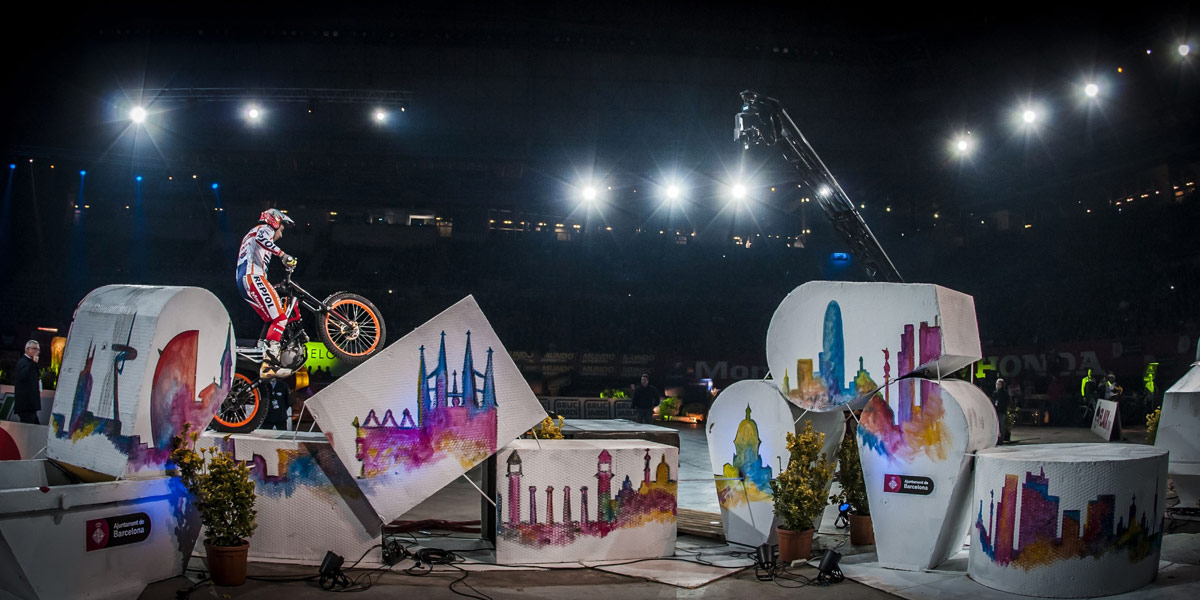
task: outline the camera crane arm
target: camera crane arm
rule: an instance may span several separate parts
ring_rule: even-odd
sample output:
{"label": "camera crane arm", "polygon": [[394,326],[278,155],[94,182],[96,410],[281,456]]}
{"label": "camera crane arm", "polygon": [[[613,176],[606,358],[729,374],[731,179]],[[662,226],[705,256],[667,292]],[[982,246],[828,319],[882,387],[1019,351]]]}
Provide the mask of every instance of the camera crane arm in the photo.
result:
{"label": "camera crane arm", "polygon": [[802,183],[813,191],[821,208],[850,248],[851,252],[862,264],[870,280],[903,283],[902,277],[844,191],[777,100],[761,96],[750,89],[740,93],[744,105],[735,118],[735,139],[747,150],[753,145],[764,145],[778,149],[801,177]]}

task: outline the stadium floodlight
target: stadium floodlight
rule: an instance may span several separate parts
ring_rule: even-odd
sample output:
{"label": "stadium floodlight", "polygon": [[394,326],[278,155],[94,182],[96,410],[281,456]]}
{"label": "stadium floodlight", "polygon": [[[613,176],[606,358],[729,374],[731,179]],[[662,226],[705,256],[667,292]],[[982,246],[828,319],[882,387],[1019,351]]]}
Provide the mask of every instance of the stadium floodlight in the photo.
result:
{"label": "stadium floodlight", "polygon": [[388,116],[387,112],[381,109],[376,109],[373,114],[374,120],[379,123],[382,123],[386,121]]}
{"label": "stadium floodlight", "polygon": [[1191,49],[1189,44],[1185,43],[1179,45],[1177,49],[1178,52],[1181,57],[1185,57],[1189,55]]}
{"label": "stadium floodlight", "polygon": [[665,193],[667,198],[671,200],[677,200],[681,195],[681,190],[679,186],[675,184],[670,184],[666,189]]}
{"label": "stadium floodlight", "polygon": [[730,193],[732,198],[739,201],[744,200],[747,194],[747,189],[745,185],[741,183],[735,183],[730,188]]}
{"label": "stadium floodlight", "polygon": [[1030,109],[1025,109],[1022,113],[1021,117],[1023,122],[1027,124],[1033,124],[1037,120],[1038,116],[1034,110]]}
{"label": "stadium floodlight", "polygon": [[967,157],[971,155],[974,149],[975,145],[973,138],[968,134],[961,134],[955,138],[952,144],[952,147],[954,154],[960,157]]}
{"label": "stadium floodlight", "polygon": [[252,104],[247,106],[244,112],[244,116],[251,122],[256,122],[260,121],[263,115],[263,110],[256,105]]}
{"label": "stadium floodlight", "polygon": [[590,202],[596,200],[598,193],[596,189],[592,186],[588,186],[583,189],[581,195],[584,200]]}
{"label": "stadium floodlight", "polygon": [[1098,95],[1100,90],[1099,85],[1093,82],[1088,82],[1085,86],[1084,90],[1085,94],[1088,98],[1096,98]]}
{"label": "stadium floodlight", "polygon": [[129,115],[130,120],[136,124],[140,124],[144,123],[147,117],[147,112],[145,108],[141,106],[136,106],[130,110]]}
{"label": "stadium floodlight", "polygon": [[828,185],[823,184],[818,188],[817,192],[819,196],[824,197],[829,196],[832,191]]}

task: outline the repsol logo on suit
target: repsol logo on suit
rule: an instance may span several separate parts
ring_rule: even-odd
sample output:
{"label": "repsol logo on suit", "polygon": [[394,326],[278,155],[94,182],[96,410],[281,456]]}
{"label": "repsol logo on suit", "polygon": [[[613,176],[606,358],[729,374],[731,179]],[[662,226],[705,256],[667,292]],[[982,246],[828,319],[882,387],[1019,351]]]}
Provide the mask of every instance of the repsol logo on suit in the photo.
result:
{"label": "repsol logo on suit", "polygon": [[273,306],[274,302],[272,296],[261,278],[254,278],[255,284],[257,286],[260,296],[267,307]]}

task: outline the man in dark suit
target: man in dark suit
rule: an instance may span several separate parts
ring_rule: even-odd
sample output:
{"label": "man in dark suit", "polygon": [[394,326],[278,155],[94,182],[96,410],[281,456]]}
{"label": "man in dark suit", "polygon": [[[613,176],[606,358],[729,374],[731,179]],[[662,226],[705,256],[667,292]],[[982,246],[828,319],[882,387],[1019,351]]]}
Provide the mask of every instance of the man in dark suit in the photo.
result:
{"label": "man in dark suit", "polygon": [[642,374],[640,380],[640,385],[636,386],[633,394],[632,403],[634,408],[637,412],[639,422],[645,424],[653,424],[653,409],[658,406],[661,401],[661,395],[657,388],[649,384],[649,378],[648,374]]}
{"label": "man in dark suit", "polygon": [[268,411],[261,428],[266,429],[287,430],[287,411],[291,405],[290,390],[286,381],[278,378],[271,378],[264,387]]}
{"label": "man in dark suit", "polygon": [[39,424],[38,413],[41,407],[40,386],[40,371],[37,363],[40,356],[40,344],[35,340],[29,340],[26,344],[24,353],[18,360],[14,374],[15,402],[15,411],[22,423]]}

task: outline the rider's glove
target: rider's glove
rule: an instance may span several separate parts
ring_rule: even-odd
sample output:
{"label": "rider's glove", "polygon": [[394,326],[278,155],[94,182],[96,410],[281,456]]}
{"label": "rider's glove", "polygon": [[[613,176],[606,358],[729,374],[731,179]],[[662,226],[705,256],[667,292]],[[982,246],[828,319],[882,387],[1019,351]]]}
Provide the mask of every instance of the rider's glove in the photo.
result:
{"label": "rider's glove", "polygon": [[296,258],[285,253],[282,258],[283,264],[288,268],[293,268],[297,265],[298,261]]}

